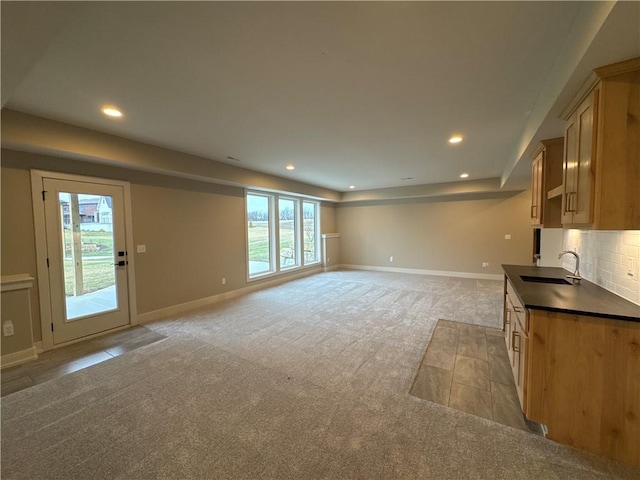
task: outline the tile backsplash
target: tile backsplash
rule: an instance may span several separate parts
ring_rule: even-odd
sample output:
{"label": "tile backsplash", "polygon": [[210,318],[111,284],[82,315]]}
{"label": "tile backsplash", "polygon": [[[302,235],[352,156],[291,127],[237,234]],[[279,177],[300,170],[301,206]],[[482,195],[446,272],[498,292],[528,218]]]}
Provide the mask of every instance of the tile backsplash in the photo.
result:
{"label": "tile backsplash", "polygon": [[[638,277],[639,273],[640,253],[640,231],[601,231],[565,230],[563,236],[563,250],[576,250],[580,257],[580,272],[582,277],[632,302],[640,305],[640,282]],[[563,258],[563,267],[573,272],[575,265],[574,257],[566,254]]]}

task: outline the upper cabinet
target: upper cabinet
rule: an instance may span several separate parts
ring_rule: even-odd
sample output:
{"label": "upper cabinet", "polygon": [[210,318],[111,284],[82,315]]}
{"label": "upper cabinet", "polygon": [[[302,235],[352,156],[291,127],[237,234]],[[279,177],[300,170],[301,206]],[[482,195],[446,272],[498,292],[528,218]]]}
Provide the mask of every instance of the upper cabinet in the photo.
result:
{"label": "upper cabinet", "polygon": [[540,147],[535,151],[532,167],[532,199],[530,213],[533,227],[561,227],[561,204],[560,197],[563,178],[562,173],[563,149],[563,137],[542,141]]}
{"label": "upper cabinet", "polygon": [[565,135],[561,221],[564,227],[604,230],[640,230],[640,58],[630,60],[596,69],[595,75],[567,109]]}

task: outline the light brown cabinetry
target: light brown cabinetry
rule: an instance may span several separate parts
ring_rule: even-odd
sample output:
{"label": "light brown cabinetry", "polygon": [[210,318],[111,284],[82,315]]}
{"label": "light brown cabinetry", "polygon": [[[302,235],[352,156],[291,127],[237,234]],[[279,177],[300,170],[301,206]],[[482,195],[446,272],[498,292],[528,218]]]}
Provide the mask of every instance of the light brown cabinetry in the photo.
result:
{"label": "light brown cabinetry", "polygon": [[505,289],[505,308],[504,325],[505,339],[511,367],[521,407],[524,413],[526,413],[526,386],[528,334],[528,312],[520,302],[508,280],[506,280]]}
{"label": "light brown cabinetry", "polygon": [[594,77],[566,110],[565,146],[563,166],[562,223],[565,227],[572,227],[605,230],[640,229],[640,197],[638,190],[640,179],[640,62],[640,58],[596,69]]}
{"label": "light brown cabinetry", "polygon": [[504,301],[504,324],[505,340],[522,410],[528,419],[546,425],[547,437],[555,441],[636,466],[640,466],[640,322],[603,318],[592,316],[523,308],[509,279],[505,276]]}
{"label": "light brown cabinetry", "polygon": [[561,206],[560,195],[555,195],[555,191],[561,187],[563,179],[562,169],[563,165],[563,138],[556,138],[542,141],[540,147],[536,150],[532,164],[532,187],[531,218],[533,226],[548,227],[561,227]]}
{"label": "light brown cabinetry", "polygon": [[640,322],[617,320],[536,310],[531,310],[527,405],[526,414],[529,419],[546,425],[548,429],[547,437],[553,440],[640,467]]}

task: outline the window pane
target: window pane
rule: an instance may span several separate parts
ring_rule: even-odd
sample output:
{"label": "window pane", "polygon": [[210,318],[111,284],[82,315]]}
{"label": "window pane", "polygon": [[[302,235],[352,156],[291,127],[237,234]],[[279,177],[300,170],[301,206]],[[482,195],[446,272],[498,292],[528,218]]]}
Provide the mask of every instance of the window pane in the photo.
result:
{"label": "window pane", "polygon": [[118,308],[116,285],[113,227],[111,218],[112,197],[63,192],[59,192],[59,203],[62,221],[61,232],[62,237],[63,265],[66,307],[66,321],[70,321],[86,316],[104,312]]}
{"label": "window pane", "polygon": [[296,241],[296,201],[289,199],[279,199],[278,203],[279,207],[279,218],[280,262],[281,269],[288,268],[299,265]]}
{"label": "window pane", "polygon": [[305,264],[316,262],[319,260],[317,225],[317,203],[303,202],[303,217],[304,239],[304,260]]}
{"label": "window pane", "polygon": [[267,196],[247,194],[248,246],[249,272],[249,276],[251,276],[272,271],[271,258],[270,212],[269,198]]}

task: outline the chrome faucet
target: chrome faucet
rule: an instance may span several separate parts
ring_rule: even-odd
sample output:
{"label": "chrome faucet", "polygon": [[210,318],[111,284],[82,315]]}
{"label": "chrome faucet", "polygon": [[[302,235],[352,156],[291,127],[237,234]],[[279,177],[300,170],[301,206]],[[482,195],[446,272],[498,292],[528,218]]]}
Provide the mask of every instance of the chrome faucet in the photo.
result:
{"label": "chrome faucet", "polygon": [[574,256],[576,261],[575,264],[575,270],[573,274],[566,276],[571,279],[575,282],[573,283],[579,283],[582,278],[580,275],[579,268],[580,259],[578,254],[575,251],[567,250],[562,252],[558,255],[558,259],[560,259],[566,254],[570,254]]}

